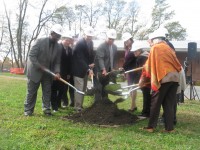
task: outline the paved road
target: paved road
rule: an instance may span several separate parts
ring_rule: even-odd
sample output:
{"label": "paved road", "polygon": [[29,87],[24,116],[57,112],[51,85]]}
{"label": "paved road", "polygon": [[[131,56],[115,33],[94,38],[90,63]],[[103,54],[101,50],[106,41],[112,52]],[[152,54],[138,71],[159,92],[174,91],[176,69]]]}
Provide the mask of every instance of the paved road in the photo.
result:
{"label": "paved road", "polygon": [[185,99],[189,99],[192,98],[190,99],[200,100],[200,86],[192,86],[188,85],[185,91],[184,90]]}

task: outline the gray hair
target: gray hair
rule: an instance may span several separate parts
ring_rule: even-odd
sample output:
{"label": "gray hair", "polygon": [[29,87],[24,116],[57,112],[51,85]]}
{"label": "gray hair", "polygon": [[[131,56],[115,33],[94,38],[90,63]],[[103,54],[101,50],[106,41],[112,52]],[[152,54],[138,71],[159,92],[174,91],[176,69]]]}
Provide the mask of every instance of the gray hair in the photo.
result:
{"label": "gray hair", "polygon": [[152,40],[153,45],[154,44],[157,44],[165,41],[163,38],[159,37]]}

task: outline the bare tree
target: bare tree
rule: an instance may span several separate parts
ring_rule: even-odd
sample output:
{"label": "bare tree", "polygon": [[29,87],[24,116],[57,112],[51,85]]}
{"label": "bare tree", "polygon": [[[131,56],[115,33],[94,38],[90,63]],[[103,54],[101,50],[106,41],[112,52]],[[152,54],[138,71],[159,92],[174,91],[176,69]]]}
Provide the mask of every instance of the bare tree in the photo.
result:
{"label": "bare tree", "polygon": [[17,67],[20,67],[19,62],[17,57],[17,53],[15,49],[15,45],[14,42],[15,44],[14,38],[11,27],[11,23],[9,15],[6,7],[5,2],[4,4],[5,14],[6,16],[8,28],[10,41],[11,49],[11,53],[13,54],[15,62],[16,62]]}
{"label": "bare tree", "polygon": [[4,36],[6,31],[4,26],[5,24],[4,16],[2,16],[1,25],[0,30],[1,28],[0,43],[0,56],[3,60],[1,63],[1,70],[3,73],[4,65],[4,64],[10,52],[10,49],[7,50],[5,43],[4,45],[5,40],[5,36]]}
{"label": "bare tree", "polygon": [[18,55],[19,59],[20,67],[24,67],[23,63],[22,52],[22,44],[23,28],[25,19],[26,9],[27,11],[28,0],[20,0],[19,5],[19,11],[18,22],[17,33],[16,37],[17,43]]}
{"label": "bare tree", "polygon": [[97,22],[99,18],[102,15],[103,11],[102,13],[103,8],[98,6],[102,5],[102,3],[99,3],[95,4],[94,1],[90,0],[89,0],[89,4],[87,5],[76,5],[76,9],[82,12],[83,13],[83,17],[84,17],[86,21],[87,19],[87,24],[93,27],[95,27]]}
{"label": "bare tree", "polygon": [[[49,0],[44,0],[41,5],[41,7],[39,13],[38,20],[36,25],[30,38],[28,45],[28,49],[26,54],[25,61],[27,61],[28,54],[30,50],[32,42],[36,39],[37,39],[37,38],[41,32],[42,28],[44,27],[46,23],[52,19],[52,17],[54,14],[56,10],[56,8],[55,8],[51,11],[49,11],[45,12],[45,7],[48,1]],[[35,7],[34,5],[33,7]]]}
{"label": "bare tree", "polygon": [[121,26],[121,31],[126,32],[128,32],[132,34],[133,35],[135,35],[138,31],[140,28],[142,26],[137,24],[138,20],[139,7],[136,1],[134,0],[128,3],[127,4],[126,13],[128,14],[124,16],[125,20],[124,18],[124,23],[122,27]]}
{"label": "bare tree", "polygon": [[115,0],[117,1],[111,0],[106,0],[105,3],[106,3],[104,8],[104,12],[106,12],[107,17],[106,19],[108,23],[108,28],[112,28],[116,29],[119,28],[120,24],[124,21],[121,20],[123,20],[123,16],[125,15],[124,9],[126,4],[126,2],[122,0]]}
{"label": "bare tree", "polygon": [[[4,64],[6,60],[7,59],[9,54],[10,54],[10,49],[11,51],[10,47],[8,50],[6,47],[3,42],[5,42],[4,35],[5,32],[4,27],[4,23],[5,23],[3,19],[1,22],[1,28],[0,26],[1,30],[1,34],[0,37],[1,35],[0,40],[0,56],[3,60],[1,63],[1,70],[3,73],[4,65]],[[13,63],[12,64],[13,66]]]}
{"label": "bare tree", "polygon": [[53,16],[52,20],[58,23],[59,23],[64,26],[64,25],[68,25],[68,29],[71,30],[72,28],[72,23],[75,21],[76,17],[74,11],[72,7],[61,6],[60,8],[56,9],[55,14]]}

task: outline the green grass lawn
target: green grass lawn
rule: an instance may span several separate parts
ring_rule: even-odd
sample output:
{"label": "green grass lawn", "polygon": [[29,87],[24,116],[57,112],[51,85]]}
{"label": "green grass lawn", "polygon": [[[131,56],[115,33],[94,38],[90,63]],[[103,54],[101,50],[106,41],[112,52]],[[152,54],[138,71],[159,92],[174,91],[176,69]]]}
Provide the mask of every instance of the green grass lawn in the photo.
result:
{"label": "green grass lawn", "polygon": [[[23,105],[26,94],[26,81],[18,78],[12,78],[8,75],[4,76],[1,73],[0,78],[0,150],[63,150],[72,149],[89,150],[94,149],[105,150],[109,149],[130,150],[128,149],[137,150],[196,150],[200,149],[199,145],[200,133],[200,101],[194,100],[185,100],[185,103],[179,104],[177,113],[178,123],[176,126],[176,133],[169,134],[159,132],[163,129],[163,125],[158,125],[156,133],[147,133],[140,130],[140,128],[146,126],[148,120],[139,121],[132,125],[126,125],[115,128],[105,128],[84,123],[74,123],[70,121],[62,119],[62,116],[68,115],[73,113],[73,109],[70,108],[62,109],[52,117],[43,116],[41,105],[41,89],[39,92],[36,106],[34,116],[26,117],[23,114]],[[119,108],[127,110],[130,104],[130,98],[125,101],[118,104]],[[137,102],[139,110],[135,114],[140,114],[142,105],[141,93],[138,94]],[[85,97],[84,106],[87,107],[91,105],[93,101],[93,97]],[[110,96],[110,100],[115,100],[117,97]]]}

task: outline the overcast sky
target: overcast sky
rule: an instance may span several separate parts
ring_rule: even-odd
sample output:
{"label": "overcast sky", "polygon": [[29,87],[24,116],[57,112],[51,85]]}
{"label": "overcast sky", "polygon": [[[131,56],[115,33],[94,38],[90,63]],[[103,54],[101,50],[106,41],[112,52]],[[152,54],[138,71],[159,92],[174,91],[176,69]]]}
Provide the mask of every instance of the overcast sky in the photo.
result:
{"label": "overcast sky", "polygon": [[[171,10],[173,10],[175,11],[175,15],[174,19],[175,21],[179,21],[182,26],[187,29],[187,33],[188,35],[187,40],[194,41],[200,41],[200,22],[199,11],[198,11],[200,8],[200,0],[167,0],[166,2],[171,6]],[[149,18],[148,16],[150,13],[154,3],[154,0],[135,0],[138,1],[140,5],[140,9],[143,15],[144,16],[140,18],[148,19]],[[15,1],[11,0],[5,0],[7,4],[8,7],[11,7]],[[72,2],[78,4],[79,4],[88,0],[70,0],[70,2]],[[0,0],[0,13],[2,10],[3,5],[2,1],[4,0]],[[66,3],[69,1],[69,0],[66,0]],[[96,0],[93,0],[93,1],[97,1]],[[53,0],[52,0],[52,1],[56,2]],[[100,1],[101,0],[97,0],[98,1]],[[129,1],[131,0],[126,0]]]}

